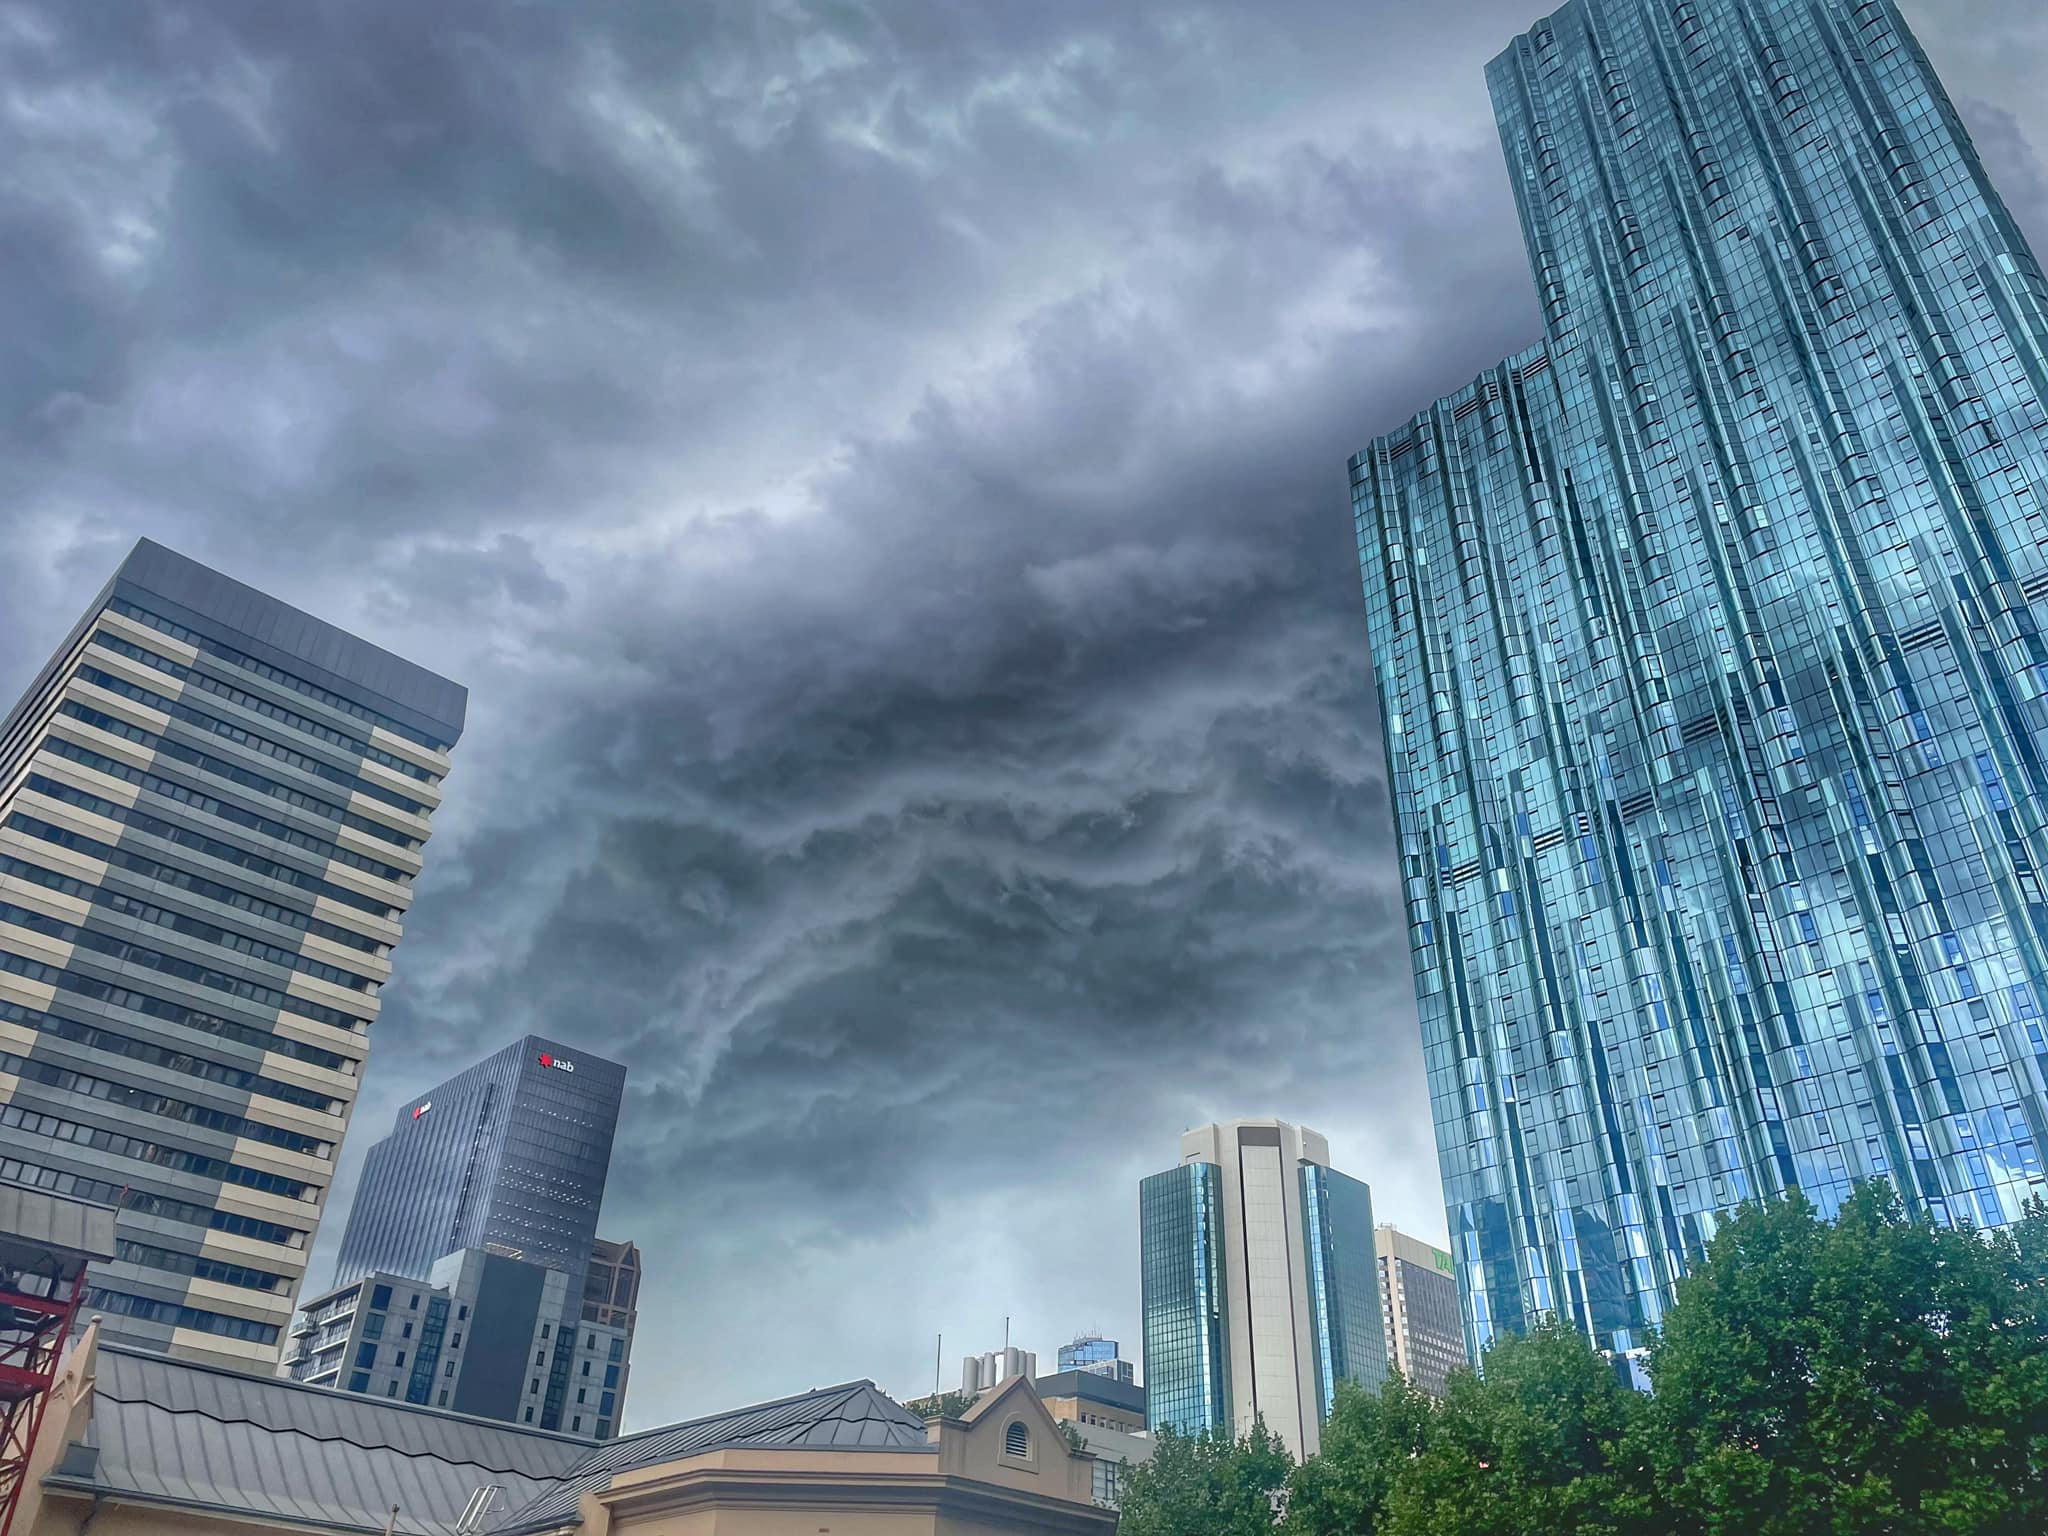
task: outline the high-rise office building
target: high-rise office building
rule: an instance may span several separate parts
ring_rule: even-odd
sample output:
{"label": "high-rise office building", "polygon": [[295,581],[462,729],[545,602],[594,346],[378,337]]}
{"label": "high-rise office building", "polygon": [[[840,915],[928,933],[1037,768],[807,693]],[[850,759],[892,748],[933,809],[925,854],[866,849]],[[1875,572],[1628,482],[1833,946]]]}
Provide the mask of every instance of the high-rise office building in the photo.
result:
{"label": "high-rise office building", "polygon": [[1370,1193],[1367,1185],[1330,1168],[1327,1142],[1321,1135],[1274,1119],[1213,1124],[1184,1134],[1181,1166],[1143,1180],[1139,1191],[1146,1412],[1151,1428],[1242,1433],[1260,1418],[1298,1457],[1314,1453],[1341,1378],[1376,1386],[1386,1375],[1385,1340],[1378,1302]]}
{"label": "high-rise office building", "polygon": [[1081,1371],[1128,1383],[1135,1382],[1135,1363],[1121,1358],[1117,1341],[1105,1339],[1093,1333],[1080,1336],[1057,1350],[1059,1371]]}
{"label": "high-rise office building", "polygon": [[608,1416],[615,1422],[623,1416],[628,1386],[633,1339],[637,1324],[637,1305],[642,1276],[642,1261],[637,1245],[598,1238],[594,1243],[584,1291],[582,1315],[584,1321],[619,1330],[624,1338],[623,1357],[616,1381],[616,1410]]}
{"label": "high-rise office building", "polygon": [[[343,1233],[334,1281],[335,1292],[373,1275],[427,1279],[448,1256],[476,1249],[563,1275],[559,1312],[549,1321],[556,1339],[592,1338],[591,1349],[610,1347],[583,1321],[586,1289],[625,1077],[623,1066],[530,1034],[400,1106],[392,1131],[369,1151]],[[538,1422],[543,1429],[567,1428],[578,1415],[574,1393],[583,1388],[576,1351],[565,1345],[541,1351],[547,1374]]]}
{"label": "high-rise office building", "polygon": [[114,1261],[94,1268],[87,1306],[104,1315],[107,1336],[228,1366],[270,1367],[292,1308],[351,1106],[467,699],[459,686],[146,540],[137,545],[0,726],[0,1177],[120,1207]]}
{"label": "high-rise office building", "polygon": [[1450,1254],[1382,1223],[1375,1232],[1375,1250],[1388,1363],[1413,1385],[1434,1397],[1442,1397],[1450,1372],[1468,1365],[1454,1263]]}
{"label": "high-rise office building", "polygon": [[2048,286],[1893,0],[1578,0],[1516,40],[1488,75],[1543,312],[1546,336],[1353,459],[1353,494],[1441,1167],[1470,1344],[1555,1313],[1620,1354],[1643,1344],[1687,1262],[1734,1204],[1796,1188],[1831,1212],[1858,1178],[1884,1177],[1939,1221],[2010,1222],[2044,1181],[2048,862],[2048,640]]}

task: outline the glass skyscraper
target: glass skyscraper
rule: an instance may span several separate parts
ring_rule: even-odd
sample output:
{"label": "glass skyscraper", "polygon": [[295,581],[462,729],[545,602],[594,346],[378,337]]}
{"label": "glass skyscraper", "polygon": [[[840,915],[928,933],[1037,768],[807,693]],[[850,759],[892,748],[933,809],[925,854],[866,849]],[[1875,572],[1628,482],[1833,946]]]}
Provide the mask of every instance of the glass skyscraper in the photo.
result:
{"label": "glass skyscraper", "polygon": [[1150,1427],[1243,1434],[1259,1419],[1299,1457],[1315,1452],[1340,1379],[1376,1385],[1387,1371],[1374,1250],[1370,1193],[1366,1185],[1330,1168],[1327,1142],[1313,1131],[1271,1120],[1230,1122],[1185,1133],[1180,1166],[1140,1182],[1142,1300],[1147,1419]]}
{"label": "glass skyscraper", "polygon": [[114,1261],[94,1266],[87,1308],[103,1314],[108,1337],[235,1367],[269,1367],[293,1306],[344,1130],[467,700],[460,686],[144,539],[137,545],[0,726],[0,1177],[120,1207]]}
{"label": "glass skyscraper", "polygon": [[1470,1343],[1556,1312],[1616,1352],[1638,1347],[1721,1212],[1795,1187],[1830,1212],[1859,1178],[1884,1177],[1942,1222],[2008,1223],[2043,1181],[2048,748],[2042,616],[2048,597],[2048,286],[1892,0],[1576,0],[1493,61],[1488,76],[1545,321],[1544,338],[1355,456],[1350,470],[1440,1161]]}
{"label": "glass skyscraper", "polygon": [[[396,1275],[424,1281],[445,1256],[475,1249],[556,1271],[566,1277],[555,1330],[572,1342],[583,1319],[585,1295],[626,1074],[624,1066],[529,1034],[401,1106],[391,1131],[368,1154],[341,1239],[333,1286],[338,1289],[373,1275]],[[564,1427],[575,1414],[568,1398],[574,1352],[550,1339],[543,1365],[548,1376],[538,1422],[544,1428]]]}

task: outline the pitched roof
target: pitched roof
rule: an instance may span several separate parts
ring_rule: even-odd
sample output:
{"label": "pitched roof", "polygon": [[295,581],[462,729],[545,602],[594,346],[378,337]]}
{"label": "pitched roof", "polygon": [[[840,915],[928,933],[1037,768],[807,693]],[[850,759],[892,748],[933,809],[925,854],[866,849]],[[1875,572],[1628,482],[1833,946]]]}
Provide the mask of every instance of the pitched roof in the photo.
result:
{"label": "pitched roof", "polygon": [[101,1342],[98,1348],[91,1426],[82,1441],[97,1457],[68,1456],[46,1480],[49,1485],[189,1508],[272,1515],[282,1520],[340,1531],[382,1532],[392,1503],[400,1507],[396,1530],[409,1536],[448,1536],[472,1493],[488,1483],[502,1486],[501,1509],[530,1502],[590,1449],[581,1439],[260,1377]]}
{"label": "pitched roof", "polygon": [[477,1488],[499,1485],[493,1531],[530,1531],[574,1520],[582,1491],[605,1489],[619,1472],[734,1447],[929,1450],[924,1422],[865,1381],[821,1389],[603,1443],[216,1367],[104,1342],[98,1345],[91,1426],[80,1442],[89,1451],[69,1454],[46,1479],[47,1486],[192,1509],[271,1516],[291,1524],[340,1532],[381,1532],[394,1502],[401,1536],[448,1536]]}
{"label": "pitched roof", "polygon": [[539,1530],[574,1518],[582,1492],[607,1489],[617,1474],[722,1449],[774,1447],[846,1450],[932,1451],[924,1421],[865,1380],[822,1389],[616,1439],[594,1448],[565,1477],[523,1508],[518,1507],[493,1529],[506,1533]]}

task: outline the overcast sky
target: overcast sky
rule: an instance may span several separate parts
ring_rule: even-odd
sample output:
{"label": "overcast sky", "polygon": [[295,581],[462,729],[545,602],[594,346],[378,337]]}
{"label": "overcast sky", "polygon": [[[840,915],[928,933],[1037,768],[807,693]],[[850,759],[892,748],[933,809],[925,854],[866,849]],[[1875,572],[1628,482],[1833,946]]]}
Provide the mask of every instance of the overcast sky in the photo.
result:
{"label": "overcast sky", "polygon": [[[907,1394],[1002,1335],[1042,1352],[1093,1326],[1137,1349],[1136,1180],[1174,1163],[1187,1125],[1273,1113],[1319,1127],[1386,1217],[1438,1240],[1443,1230],[1349,518],[1346,455],[1538,332],[1481,72],[1540,0],[660,0],[599,6],[493,0],[0,0],[0,693],[12,697],[138,535],[148,534],[468,684],[472,705],[310,1279],[323,1284],[357,1165],[404,1097],[528,1029],[631,1064],[603,1231],[639,1242],[649,1266],[628,1422],[635,1427],[862,1375]],[[2048,9],[2035,0],[1916,0],[1907,6],[2023,222],[2046,235]]]}

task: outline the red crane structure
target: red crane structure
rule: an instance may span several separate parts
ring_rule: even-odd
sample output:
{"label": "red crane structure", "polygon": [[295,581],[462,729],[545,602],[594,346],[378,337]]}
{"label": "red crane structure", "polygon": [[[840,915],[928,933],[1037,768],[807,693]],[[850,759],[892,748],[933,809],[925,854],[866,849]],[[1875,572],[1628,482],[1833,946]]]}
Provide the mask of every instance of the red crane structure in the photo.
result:
{"label": "red crane structure", "polygon": [[84,1292],[88,1264],[113,1258],[115,1212],[112,1207],[71,1199],[15,1183],[0,1182],[0,1536],[8,1536],[29,1470],[36,1437],[70,1330]]}

